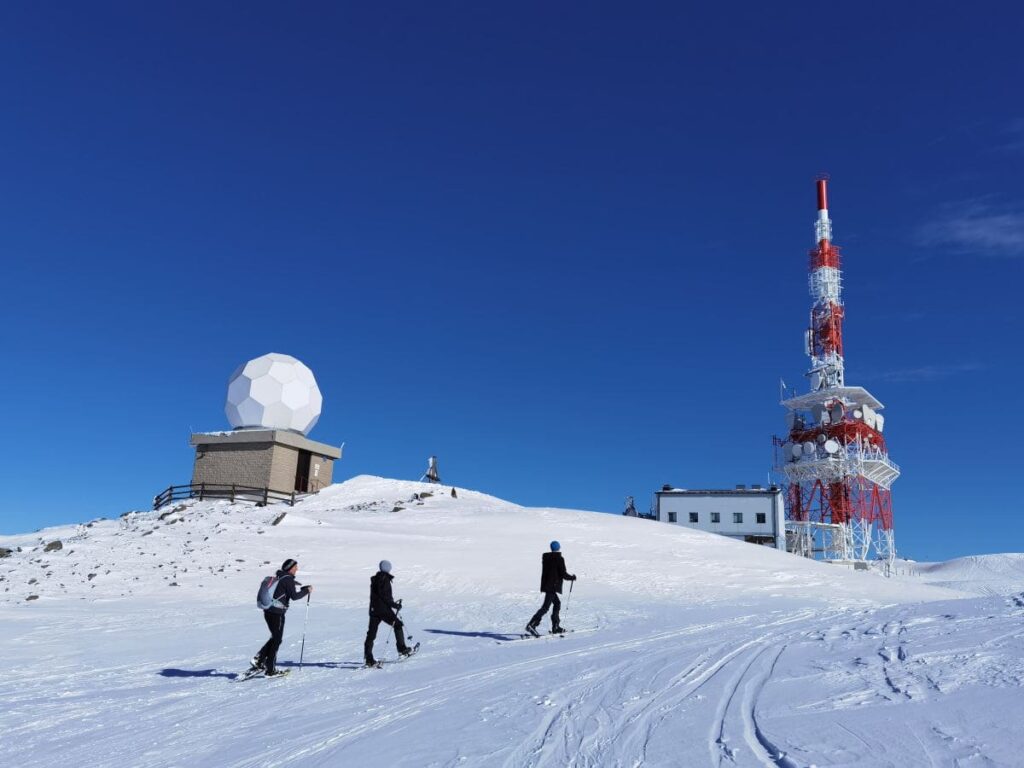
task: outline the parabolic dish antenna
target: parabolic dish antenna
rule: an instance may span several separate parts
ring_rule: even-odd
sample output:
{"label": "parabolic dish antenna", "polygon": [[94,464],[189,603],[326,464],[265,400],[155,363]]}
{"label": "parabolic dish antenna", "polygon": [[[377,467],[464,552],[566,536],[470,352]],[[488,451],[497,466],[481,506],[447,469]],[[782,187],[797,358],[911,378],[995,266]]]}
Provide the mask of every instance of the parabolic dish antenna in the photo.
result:
{"label": "parabolic dish antenna", "polygon": [[802,454],[802,446],[799,444],[793,444],[791,447],[791,452],[794,458],[799,458]]}
{"label": "parabolic dish antenna", "polygon": [[807,442],[803,443],[803,453],[808,456],[813,455],[815,451],[815,447],[813,442]]}
{"label": "parabolic dish antenna", "polygon": [[840,445],[836,440],[830,439],[825,442],[824,447],[825,451],[830,454],[834,454],[839,453]]}

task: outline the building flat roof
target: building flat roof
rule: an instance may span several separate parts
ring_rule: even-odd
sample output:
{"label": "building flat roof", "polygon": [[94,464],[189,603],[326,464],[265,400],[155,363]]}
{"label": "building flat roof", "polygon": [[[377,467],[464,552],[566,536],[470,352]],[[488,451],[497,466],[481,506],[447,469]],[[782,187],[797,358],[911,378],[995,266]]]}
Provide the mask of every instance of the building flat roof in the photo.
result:
{"label": "building flat roof", "polygon": [[190,441],[193,446],[217,444],[274,443],[308,451],[323,456],[334,459],[341,459],[342,449],[312,440],[299,433],[285,430],[241,429],[228,432],[192,433]]}
{"label": "building flat roof", "polygon": [[663,489],[656,491],[656,495],[662,495],[719,496],[766,495],[773,495],[781,492],[781,488],[775,487],[767,488],[731,489],[681,489],[675,488],[667,489]]}

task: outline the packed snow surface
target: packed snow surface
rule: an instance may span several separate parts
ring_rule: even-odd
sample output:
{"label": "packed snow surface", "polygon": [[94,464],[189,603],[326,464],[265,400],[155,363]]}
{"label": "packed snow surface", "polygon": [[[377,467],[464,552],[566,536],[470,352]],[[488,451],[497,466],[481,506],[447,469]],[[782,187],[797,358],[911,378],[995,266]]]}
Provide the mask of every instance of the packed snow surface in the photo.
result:
{"label": "packed snow surface", "polygon": [[[197,500],[162,509],[1,539],[0,614],[3,623],[0,728],[4,764],[24,766],[805,766],[1021,766],[1023,759],[1024,602],[1021,554],[906,567],[895,578],[833,566],[675,526],[590,512],[525,508],[469,490],[360,476],[291,507]],[[290,556],[300,561],[299,581],[315,585],[312,601],[291,607],[278,663],[292,674],[278,680],[236,678],[268,635],[255,601],[258,582]],[[422,647],[418,656],[376,670],[361,667],[370,577],[381,558],[393,562],[395,595],[404,599],[407,630]],[[521,641],[519,634],[539,603],[540,555],[558,538],[576,585],[562,595],[566,636]],[[383,624],[374,653],[386,661],[396,660],[394,641]],[[298,660],[308,606],[303,665]]]}

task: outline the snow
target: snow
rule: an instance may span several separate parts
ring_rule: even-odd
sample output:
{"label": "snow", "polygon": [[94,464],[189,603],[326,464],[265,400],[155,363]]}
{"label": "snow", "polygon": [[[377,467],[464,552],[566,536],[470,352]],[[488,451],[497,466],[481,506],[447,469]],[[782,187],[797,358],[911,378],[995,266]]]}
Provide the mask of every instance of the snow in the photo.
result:
{"label": "snow", "polygon": [[1024,554],[1016,553],[1006,553],[991,555],[966,557],[939,563],[916,563],[910,565],[911,572],[926,583],[980,595],[1009,595],[1024,592]]}
{"label": "snow", "polygon": [[[0,683],[3,761],[20,766],[645,766],[842,766],[1019,765],[1024,738],[1014,726],[1024,712],[1020,688],[1024,675],[1024,555],[1001,555],[903,567],[895,578],[822,564],[678,526],[582,511],[526,508],[468,490],[372,477],[358,477],[303,500],[294,508],[210,500],[0,539],[0,547],[19,550],[0,560],[0,651],[8,667]],[[289,556],[300,562],[299,580],[316,586],[309,608],[303,668],[297,668],[306,604],[292,606],[279,661],[294,672],[283,680],[233,681],[268,634],[254,600],[260,579]],[[369,578],[385,557],[394,563],[396,597],[404,598],[407,630],[423,646],[416,658],[375,671],[361,668]],[[515,639],[539,604],[539,556],[556,537],[578,582],[563,595],[563,624],[580,630],[563,638]],[[394,642],[383,625],[376,644],[377,658],[395,659]],[[42,551],[53,540],[62,540],[61,551]]]}

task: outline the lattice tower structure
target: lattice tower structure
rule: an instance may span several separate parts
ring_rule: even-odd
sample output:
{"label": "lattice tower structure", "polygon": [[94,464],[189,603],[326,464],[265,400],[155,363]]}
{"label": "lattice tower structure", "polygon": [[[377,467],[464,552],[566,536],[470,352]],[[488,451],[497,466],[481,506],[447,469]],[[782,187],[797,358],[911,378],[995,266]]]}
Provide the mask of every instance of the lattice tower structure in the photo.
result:
{"label": "lattice tower structure", "polygon": [[787,484],[787,546],[793,553],[840,561],[878,559],[891,563],[895,555],[891,487],[901,471],[889,457],[884,431],[883,405],[862,387],[845,385],[844,371],[842,279],[839,247],[832,243],[832,226],[827,203],[827,179],[817,180],[818,213],[815,228],[816,247],[810,251],[808,287],[813,301],[805,338],[806,352],[810,359],[810,392],[781,400],[787,411],[788,436],[774,439],[776,450],[775,470],[784,476]]}

